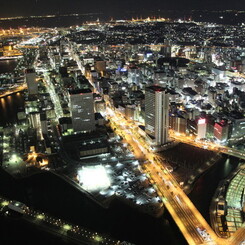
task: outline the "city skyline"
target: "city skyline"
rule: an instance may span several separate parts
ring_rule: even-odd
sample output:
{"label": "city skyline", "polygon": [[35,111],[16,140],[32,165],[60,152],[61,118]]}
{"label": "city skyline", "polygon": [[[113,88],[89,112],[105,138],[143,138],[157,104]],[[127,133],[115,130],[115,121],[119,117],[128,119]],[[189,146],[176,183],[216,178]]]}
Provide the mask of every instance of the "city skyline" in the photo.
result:
{"label": "city skyline", "polygon": [[[0,43],[0,221],[3,235],[0,239],[1,244],[33,243],[37,245],[48,244],[147,245],[172,244],[185,245],[243,245],[245,241],[245,93],[245,12],[224,11],[218,12],[200,11],[189,17],[169,16],[129,18],[103,18],[97,14],[48,15],[14,18],[1,18]],[[224,23],[230,20],[235,20],[232,25]],[[130,1],[124,1],[126,9]],[[111,13],[113,9],[103,5]],[[10,24],[18,27],[9,28]]]}

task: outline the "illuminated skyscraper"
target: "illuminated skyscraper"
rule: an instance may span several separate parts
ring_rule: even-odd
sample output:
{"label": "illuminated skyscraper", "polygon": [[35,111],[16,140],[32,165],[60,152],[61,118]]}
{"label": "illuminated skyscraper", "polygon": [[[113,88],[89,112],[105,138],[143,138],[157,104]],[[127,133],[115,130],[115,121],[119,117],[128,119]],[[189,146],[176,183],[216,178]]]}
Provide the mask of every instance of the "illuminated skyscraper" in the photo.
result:
{"label": "illuminated skyscraper", "polygon": [[169,117],[169,95],[166,89],[162,87],[154,85],[147,88],[146,87],[145,102],[145,126],[146,132],[152,139],[155,145],[162,145],[168,142]]}
{"label": "illuminated skyscraper", "polygon": [[73,128],[75,132],[89,132],[95,130],[95,126],[94,105],[93,92],[89,89],[76,89],[78,90],[74,90],[70,91],[70,101],[72,118],[72,122]]}
{"label": "illuminated skyscraper", "polygon": [[38,93],[38,83],[36,81],[36,74],[35,69],[26,69],[25,74],[25,80],[27,84],[28,90],[28,94],[31,95],[37,95]]}
{"label": "illuminated skyscraper", "polygon": [[161,49],[160,53],[162,53],[164,57],[171,57],[171,45],[169,40],[165,40],[164,43],[164,45]]}
{"label": "illuminated skyscraper", "polygon": [[220,122],[216,122],[214,125],[214,136],[216,139],[217,140],[222,143],[226,142],[228,138],[229,132],[229,125],[227,121],[225,120],[221,120]]}
{"label": "illuminated skyscraper", "polygon": [[205,118],[200,118],[198,121],[197,130],[198,128],[197,133],[197,138],[200,139],[204,138],[206,137],[207,127],[207,123]]}

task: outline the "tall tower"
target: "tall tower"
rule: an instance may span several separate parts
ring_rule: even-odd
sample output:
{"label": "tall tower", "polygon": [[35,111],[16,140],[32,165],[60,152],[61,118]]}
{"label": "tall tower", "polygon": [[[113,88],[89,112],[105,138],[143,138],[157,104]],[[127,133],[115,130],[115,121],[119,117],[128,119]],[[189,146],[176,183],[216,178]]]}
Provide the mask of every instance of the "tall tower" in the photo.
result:
{"label": "tall tower", "polygon": [[172,49],[170,41],[167,39],[164,41],[164,44],[162,48],[161,49],[160,53],[163,54],[164,57],[171,57],[171,47]]}
{"label": "tall tower", "polygon": [[164,88],[156,85],[154,85],[146,88],[145,99],[145,125],[146,133],[151,136],[155,144],[156,145],[160,145],[164,144],[169,141],[168,140],[169,118],[169,95],[167,89]]}
{"label": "tall tower", "polygon": [[94,105],[93,92],[89,89],[77,89],[75,90],[70,91],[70,101],[72,118],[72,122],[73,128],[75,132],[85,132],[83,133],[90,132],[94,130],[95,130],[95,126]]}
{"label": "tall tower", "polygon": [[38,93],[38,83],[36,81],[36,74],[35,69],[26,69],[25,72],[25,80],[27,84],[28,90],[28,94],[31,95],[37,95]]}

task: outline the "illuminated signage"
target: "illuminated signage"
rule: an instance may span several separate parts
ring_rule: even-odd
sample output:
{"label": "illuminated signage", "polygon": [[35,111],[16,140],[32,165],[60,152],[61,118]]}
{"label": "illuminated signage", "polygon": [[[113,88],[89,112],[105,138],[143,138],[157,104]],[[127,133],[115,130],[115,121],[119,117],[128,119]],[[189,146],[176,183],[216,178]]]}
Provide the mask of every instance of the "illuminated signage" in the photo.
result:
{"label": "illuminated signage", "polygon": [[206,124],[206,119],[199,119],[198,122],[199,125],[204,124]]}

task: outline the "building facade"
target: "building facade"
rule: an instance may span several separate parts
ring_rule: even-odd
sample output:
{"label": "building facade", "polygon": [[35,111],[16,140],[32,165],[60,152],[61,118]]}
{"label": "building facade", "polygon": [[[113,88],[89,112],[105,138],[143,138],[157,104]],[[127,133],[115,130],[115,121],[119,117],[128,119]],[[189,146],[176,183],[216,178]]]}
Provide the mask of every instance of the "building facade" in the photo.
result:
{"label": "building facade", "polygon": [[94,130],[95,130],[95,124],[94,105],[93,92],[89,89],[76,89],[78,90],[74,90],[70,91],[70,102],[72,119],[72,123],[74,132],[85,132],[83,133],[90,132]]}
{"label": "building facade", "polygon": [[156,86],[151,86],[147,88],[146,87],[145,102],[145,129],[147,134],[152,138],[155,145],[162,145],[168,142],[169,119],[169,95],[166,89],[162,87],[158,86],[154,85]]}
{"label": "building facade", "polygon": [[26,69],[25,74],[25,80],[27,84],[28,92],[29,95],[37,95],[38,93],[38,83],[36,81],[36,73],[34,69]]}

